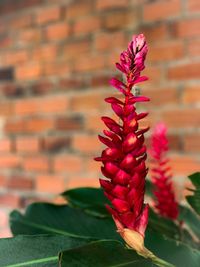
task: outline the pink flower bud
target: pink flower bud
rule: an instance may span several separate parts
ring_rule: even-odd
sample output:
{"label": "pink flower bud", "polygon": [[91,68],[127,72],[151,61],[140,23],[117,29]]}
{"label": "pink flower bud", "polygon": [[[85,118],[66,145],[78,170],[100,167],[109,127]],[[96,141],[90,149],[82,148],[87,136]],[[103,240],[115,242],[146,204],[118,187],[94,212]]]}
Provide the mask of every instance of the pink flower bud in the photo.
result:
{"label": "pink flower bud", "polygon": [[154,190],[153,192],[156,198],[155,207],[159,214],[163,216],[173,220],[177,219],[178,215],[178,204],[176,200],[171,179],[172,175],[171,174],[171,169],[168,165],[167,153],[168,149],[168,141],[166,136],[167,130],[166,126],[162,123],[158,123],[154,129],[151,139],[151,150],[152,164],[155,166],[151,170],[152,182],[154,185]]}

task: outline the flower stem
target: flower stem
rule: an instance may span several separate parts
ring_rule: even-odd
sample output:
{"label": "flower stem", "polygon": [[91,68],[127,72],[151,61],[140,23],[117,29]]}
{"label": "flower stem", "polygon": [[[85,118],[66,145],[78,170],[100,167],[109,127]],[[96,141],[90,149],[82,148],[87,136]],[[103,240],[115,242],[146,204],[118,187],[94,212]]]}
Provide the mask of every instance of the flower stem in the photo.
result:
{"label": "flower stem", "polygon": [[163,260],[154,255],[152,252],[145,248],[144,253],[144,255],[142,252],[142,255],[143,257],[151,259],[153,262],[154,263],[158,266],[161,267],[174,267],[176,266]]}

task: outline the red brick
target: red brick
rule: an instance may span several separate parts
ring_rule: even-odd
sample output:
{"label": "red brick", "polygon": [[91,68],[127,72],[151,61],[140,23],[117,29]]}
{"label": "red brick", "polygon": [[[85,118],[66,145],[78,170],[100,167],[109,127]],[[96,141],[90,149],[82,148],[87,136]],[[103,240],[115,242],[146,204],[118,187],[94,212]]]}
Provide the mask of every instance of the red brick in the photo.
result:
{"label": "red brick", "polygon": [[17,29],[21,29],[32,26],[33,20],[32,14],[19,14],[19,15],[17,14],[16,16],[12,16],[10,19],[10,21],[8,21],[8,25],[6,26],[9,26],[12,30]]}
{"label": "red brick", "polygon": [[99,187],[99,183],[98,179],[92,178],[84,178],[80,179],[78,176],[76,179],[71,179],[68,181],[67,188],[68,190],[73,188],[82,187]]}
{"label": "red brick", "polygon": [[181,8],[180,0],[170,0],[166,1],[154,1],[154,2],[143,5],[143,20],[146,21],[153,21],[165,19],[176,16],[180,14]]}
{"label": "red brick", "polygon": [[15,113],[18,115],[31,115],[45,113],[50,113],[65,112],[67,109],[69,105],[68,103],[68,99],[65,97],[57,97],[52,98],[36,99],[27,99],[21,100],[16,102],[15,107]]}
{"label": "red brick", "polygon": [[69,90],[80,89],[85,87],[86,85],[86,83],[84,79],[72,78],[62,78],[59,82],[59,87],[60,89],[68,91]]}
{"label": "red brick", "polygon": [[3,238],[7,238],[12,237],[11,231],[10,231],[9,227],[4,227],[6,228],[1,229],[0,233],[0,237]]}
{"label": "red brick", "polygon": [[109,85],[109,81],[111,78],[112,77],[108,74],[96,74],[98,75],[94,75],[91,77],[91,81],[90,81],[92,89],[94,87],[110,86]]}
{"label": "red brick", "polygon": [[6,211],[2,210],[0,210],[0,217],[1,219],[0,224],[0,228],[5,227],[7,226],[8,222],[8,215]]}
{"label": "red brick", "polygon": [[12,39],[11,38],[7,36],[2,36],[4,37],[0,37],[0,49],[9,48],[13,43]]}
{"label": "red brick", "polygon": [[36,100],[32,98],[33,99],[27,99],[19,100],[15,102],[15,114],[18,115],[26,115],[24,116],[36,114],[38,111],[38,101],[36,101]]}
{"label": "red brick", "polygon": [[36,14],[36,23],[40,24],[39,25],[54,21],[57,21],[60,17],[60,7],[52,7],[48,8],[44,9],[44,8]]}
{"label": "red brick", "polygon": [[105,58],[101,55],[90,55],[86,54],[82,56],[80,56],[79,60],[74,62],[74,70],[77,72],[84,72],[93,71],[102,70],[105,66]]}
{"label": "red brick", "polygon": [[200,134],[198,133],[194,133],[192,134],[185,134],[184,137],[184,150],[187,152],[194,152],[199,153],[200,149],[200,141],[199,143],[200,138]]}
{"label": "red brick", "polygon": [[82,129],[82,124],[83,126],[82,119],[80,116],[74,116],[72,117],[61,117],[56,119],[55,124],[57,126],[55,126],[57,130],[69,131],[70,130],[78,130]]}
{"label": "red brick", "polygon": [[143,72],[143,75],[147,76],[149,78],[148,83],[154,83],[158,84],[156,83],[160,82],[160,80],[163,74],[163,71],[161,67],[153,66],[152,66],[149,64],[148,64]]}
{"label": "red brick", "polygon": [[2,16],[2,14],[6,14],[16,11],[14,12],[21,10],[25,8],[37,6],[36,5],[42,4],[43,1],[41,0],[25,0],[27,1],[19,0],[18,1],[12,0],[8,0],[10,1],[1,2],[1,7],[0,12]]}
{"label": "red brick", "polygon": [[195,19],[189,19],[181,21],[179,21],[173,25],[174,29],[174,32],[175,36],[180,37],[192,37],[199,36],[200,32],[200,19],[199,19],[193,18]]}
{"label": "red brick", "polygon": [[127,11],[115,11],[111,13],[106,14],[105,18],[103,20],[103,27],[107,30],[115,30],[123,28],[123,29],[128,27],[132,28],[134,26],[132,25],[137,25],[139,20],[137,12],[133,11],[125,10]]}
{"label": "red brick", "polygon": [[16,71],[16,79],[19,80],[26,80],[38,78],[41,74],[41,65],[38,63],[28,63],[21,66],[17,66]]}
{"label": "red brick", "polygon": [[169,87],[165,88],[155,88],[157,89],[149,88],[142,88],[141,90],[141,94],[149,97],[150,98],[150,102],[147,103],[146,107],[148,106],[152,106],[152,108],[156,108],[158,105],[160,109],[160,105],[161,106],[169,104],[177,104],[178,102],[178,91],[176,88],[172,88]]}
{"label": "red brick", "polygon": [[6,194],[1,193],[0,196],[0,205],[3,206],[15,208],[19,208],[20,206],[20,197],[17,195],[12,194],[14,193],[10,194],[6,193]]}
{"label": "red brick", "polygon": [[23,63],[27,62],[29,57],[27,51],[23,50],[21,50],[13,52],[9,51],[8,53],[4,54],[4,64],[9,65],[17,65]]}
{"label": "red brick", "polygon": [[2,188],[7,186],[7,177],[3,175],[0,175],[0,187]]}
{"label": "red brick", "polygon": [[181,80],[198,79],[199,77],[199,75],[200,63],[187,63],[189,64],[185,64],[176,66],[169,68],[168,73],[168,78],[170,79]]}
{"label": "red brick", "polygon": [[62,62],[56,62],[52,61],[54,62],[49,62],[43,65],[43,74],[46,76],[56,75],[57,76],[63,75],[65,76],[69,73],[70,73],[71,68],[70,70],[71,65],[67,62],[66,61]]}
{"label": "red brick", "polygon": [[65,44],[63,50],[63,54],[64,58],[69,59],[73,59],[77,60],[77,51],[80,54],[88,52],[91,50],[91,41],[87,39],[81,39],[83,40],[70,41],[69,43]]}
{"label": "red brick", "polygon": [[0,139],[0,150],[1,154],[3,152],[11,152],[11,151],[13,148],[13,143],[11,139],[3,138],[5,139]]}
{"label": "red brick", "polygon": [[80,35],[91,33],[99,29],[100,27],[100,18],[99,18],[96,16],[89,16],[82,18],[78,20],[74,23],[74,29],[73,27],[74,34],[78,35],[82,34]]}
{"label": "red brick", "polygon": [[33,181],[29,178],[21,176],[14,176],[10,177],[7,183],[8,188],[23,190],[29,190],[33,189]]}
{"label": "red brick", "polygon": [[20,137],[16,139],[16,148],[17,152],[29,153],[33,154],[31,153],[39,152],[41,148],[41,143],[40,139],[39,139],[35,137]]}
{"label": "red brick", "polygon": [[35,61],[49,61],[54,60],[57,56],[57,46],[55,45],[49,44],[47,45],[42,46],[35,48],[32,52],[32,59]]}
{"label": "red brick", "polygon": [[72,147],[73,149],[82,153],[95,153],[101,150],[102,146],[99,141],[96,135],[90,136],[92,135],[81,134],[83,135],[74,135],[72,139]]}
{"label": "red brick", "polygon": [[100,118],[100,115],[94,115],[90,114],[92,115],[87,116],[85,126],[86,124],[86,128],[90,131],[94,132],[98,132],[102,131],[103,128],[104,130],[104,124]]}
{"label": "red brick", "polygon": [[42,34],[40,29],[30,28],[26,29],[25,29],[18,34],[16,43],[17,43],[21,46],[25,46],[31,44],[29,45],[37,44],[41,41],[42,37]]}
{"label": "red brick", "polygon": [[97,175],[98,178],[100,167],[101,167],[101,163],[94,160],[93,158],[89,157],[85,162],[85,166],[84,164],[87,173],[93,173]]}
{"label": "red brick", "polygon": [[66,185],[65,187],[65,182],[63,177],[58,175],[41,175],[36,177],[36,189],[38,192],[55,193],[57,194],[62,192],[65,191]]}
{"label": "red brick", "polygon": [[69,137],[55,136],[48,136],[43,139],[43,149],[48,152],[55,152],[68,148],[70,144],[70,139]]}
{"label": "red brick", "polygon": [[4,169],[9,168],[16,168],[20,166],[21,162],[21,158],[18,156],[14,154],[6,154],[2,155],[1,153],[0,158],[0,168]]}
{"label": "red brick", "polygon": [[152,62],[159,62],[179,59],[180,58],[184,56],[184,46],[183,42],[179,41],[169,41],[171,42],[164,41],[166,42],[162,43],[152,46],[148,54],[148,60],[150,60]]}
{"label": "red brick", "polygon": [[200,109],[197,109],[193,108],[191,109],[176,109],[163,112],[163,119],[169,127],[178,128],[184,128],[195,127],[195,129],[200,122]]}
{"label": "red brick", "polygon": [[69,25],[65,22],[63,22],[59,23],[53,24],[47,27],[46,32],[46,36],[49,41],[56,40],[58,40],[66,38],[69,34],[70,29]]}
{"label": "red brick", "polygon": [[[182,150],[182,140],[180,136],[172,134],[167,134],[167,138],[169,143],[169,150],[172,151],[172,150],[174,151],[178,151]],[[151,145],[151,137],[149,136],[145,138],[145,143],[148,149],[150,149]]]}
{"label": "red brick", "polygon": [[145,36],[148,43],[153,43],[153,42],[157,43],[163,40],[166,40],[168,36],[168,29],[167,24],[163,23],[158,23],[154,24],[148,24],[144,26],[142,26],[141,31]]}
{"label": "red brick", "polygon": [[185,104],[189,104],[200,103],[200,87],[198,84],[194,86],[186,86],[186,87],[183,92],[182,101]]}
{"label": "red brick", "polygon": [[63,155],[58,156],[54,159],[54,163],[53,164],[55,173],[56,172],[65,172],[69,173],[74,172],[72,173],[80,172],[82,170],[83,166],[83,159],[81,157],[74,155],[68,155],[64,154],[66,155],[61,156]]}
{"label": "red brick", "polygon": [[0,85],[0,90],[4,95],[8,97],[19,96],[23,95],[23,88],[12,83],[8,83]]}
{"label": "red brick", "polygon": [[37,95],[38,94],[44,94],[48,93],[53,90],[54,86],[54,83],[50,81],[44,80],[42,81],[38,81],[33,84],[31,88],[31,90],[33,93]]}
{"label": "red brick", "polygon": [[193,11],[194,12],[199,12],[200,10],[200,2],[197,0],[188,0],[187,3],[188,10],[191,12]]}
{"label": "red brick", "polygon": [[195,57],[200,55],[200,39],[191,39],[193,40],[188,40],[188,48],[187,46],[189,56],[193,56]]}
{"label": "red brick", "polygon": [[54,120],[50,118],[33,118],[31,119],[26,121],[26,126],[25,131],[31,133],[41,133],[45,131],[47,131],[53,129],[54,125]]}
{"label": "red brick", "polygon": [[37,156],[27,157],[26,156],[23,160],[24,170],[27,171],[35,171],[33,172],[48,171],[49,169],[49,159],[47,157],[38,155]]}
{"label": "red brick", "polygon": [[66,9],[66,18],[69,20],[76,20],[76,19],[86,15],[91,14],[92,10],[92,2],[87,0],[84,0],[84,2],[79,0],[79,1],[76,0],[69,4]]}
{"label": "red brick", "polygon": [[52,98],[43,98],[40,104],[39,111],[39,113],[55,113],[66,112],[69,106],[69,101],[67,97],[65,96],[55,96]]}
{"label": "red brick", "polygon": [[97,0],[96,6],[97,10],[104,10],[117,8],[121,8],[126,7],[127,9],[128,3],[130,1],[126,0],[117,0],[119,1],[113,0],[108,1],[106,0]]}
{"label": "red brick", "polygon": [[10,121],[6,121],[4,128],[5,132],[9,134],[11,134],[22,133],[25,129],[26,124],[24,120],[8,120]]}
{"label": "red brick", "polygon": [[4,99],[4,101],[0,103],[0,116],[4,117],[8,117],[13,115],[13,103],[9,101],[5,101]]}
{"label": "red brick", "polygon": [[93,110],[97,110],[101,107],[103,102],[104,96],[99,94],[94,94],[93,92],[93,94],[73,96],[71,99],[71,110],[74,111],[78,112],[79,111],[83,112],[84,110],[89,111]]}
{"label": "red brick", "polygon": [[174,160],[171,160],[171,165],[174,175],[182,175],[187,176],[195,172],[198,172],[200,168],[200,162],[197,160],[191,157],[183,155],[173,155],[171,158]]}
{"label": "red brick", "polygon": [[[112,32],[110,33],[103,33],[96,35],[95,42],[95,46],[96,50],[104,51],[120,49],[124,49],[122,48],[125,47],[127,41],[123,32]],[[115,45],[113,45],[113,40],[115,40]]]}

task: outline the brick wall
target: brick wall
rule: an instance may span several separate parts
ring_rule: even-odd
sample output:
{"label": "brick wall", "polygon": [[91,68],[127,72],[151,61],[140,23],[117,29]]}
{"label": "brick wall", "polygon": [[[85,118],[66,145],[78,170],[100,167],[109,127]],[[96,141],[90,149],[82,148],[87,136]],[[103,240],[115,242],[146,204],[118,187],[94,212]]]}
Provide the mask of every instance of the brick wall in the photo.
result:
{"label": "brick wall", "polygon": [[168,126],[171,145],[171,157],[176,181],[182,189],[186,175],[200,169],[200,158],[198,154],[200,147],[200,127],[200,84],[198,80],[200,72],[200,0],[57,0],[5,0],[0,2],[0,236],[7,236],[7,214],[11,209],[23,207],[35,199],[57,199],[56,194],[67,188],[78,186],[98,185],[99,165],[92,160],[93,156],[99,154],[101,147],[97,139],[97,134],[103,128],[99,116],[109,114],[110,110],[103,101],[104,97],[116,93],[108,84],[109,78],[116,72],[114,66],[121,50],[125,48],[133,33],[144,32],[149,44],[149,52],[146,73],[150,79],[142,88],[142,93],[150,97],[152,101],[146,106],[151,112],[147,123],[151,125],[160,120],[164,120]]}

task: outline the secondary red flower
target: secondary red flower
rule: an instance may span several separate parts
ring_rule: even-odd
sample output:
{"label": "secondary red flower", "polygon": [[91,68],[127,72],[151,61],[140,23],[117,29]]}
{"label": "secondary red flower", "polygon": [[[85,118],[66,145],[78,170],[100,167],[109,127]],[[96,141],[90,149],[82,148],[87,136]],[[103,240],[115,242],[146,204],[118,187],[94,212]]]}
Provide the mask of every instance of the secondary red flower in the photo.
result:
{"label": "secondary red flower", "polygon": [[131,91],[134,85],[147,79],[146,77],[139,75],[144,68],[144,62],[147,52],[147,45],[144,36],[141,34],[137,36],[134,36],[132,40],[129,44],[127,50],[121,53],[120,62],[116,63],[116,67],[125,75],[125,81],[123,82],[115,78],[111,79],[110,84],[123,94],[123,100],[113,97],[106,98],[105,102],[110,103],[114,113],[120,118],[116,120],[108,117],[101,117],[108,129],[103,132],[105,136],[99,136],[100,141],[107,146],[103,151],[100,157],[96,158],[97,161],[101,161],[103,165],[101,169],[105,179],[100,179],[100,183],[104,191],[106,196],[111,202],[111,206],[106,206],[114,219],[119,231],[125,228],[131,230],[140,234],[143,238],[148,221],[148,205],[144,204],[145,180],[147,172],[145,163],[146,157],[146,148],[144,144],[144,134],[149,128],[139,129],[139,121],[148,115],[145,113],[137,113],[135,104],[139,102],[150,101],[146,96],[135,96]]}
{"label": "secondary red flower", "polygon": [[169,160],[167,157],[168,145],[168,141],[166,136],[167,130],[166,126],[162,123],[158,123],[154,129],[151,140],[151,152],[153,167],[151,171],[152,177],[152,182],[154,186],[154,190],[153,192],[156,198],[155,207],[160,215],[174,220],[177,219],[178,213],[178,204],[176,200],[171,179],[172,177],[171,173],[171,169],[168,164]]}

